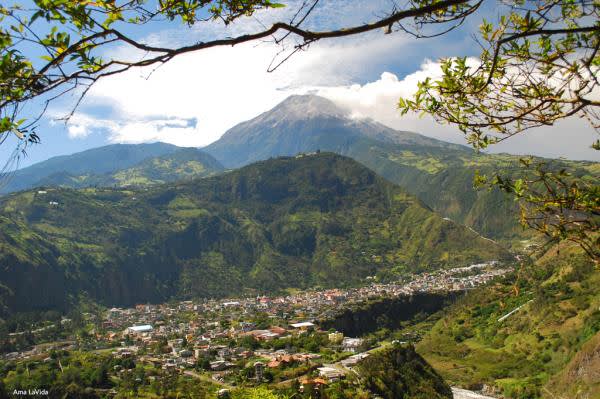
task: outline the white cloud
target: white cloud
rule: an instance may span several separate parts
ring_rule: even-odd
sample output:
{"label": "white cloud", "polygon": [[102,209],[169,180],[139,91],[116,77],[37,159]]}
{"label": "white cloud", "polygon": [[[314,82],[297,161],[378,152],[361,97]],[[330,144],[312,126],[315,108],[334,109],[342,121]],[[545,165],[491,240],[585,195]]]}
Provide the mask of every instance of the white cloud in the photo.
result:
{"label": "white cloud", "polygon": [[68,134],[70,138],[83,138],[88,136],[90,132],[89,130],[89,126],[83,123],[79,123],[77,124],[70,124],[68,127]]}
{"label": "white cloud", "polygon": [[[398,98],[403,97],[409,97],[416,92],[418,82],[428,77],[437,78],[442,74],[439,63],[427,60],[422,64],[420,69],[400,79],[395,74],[388,72],[383,72],[378,80],[361,85],[356,84],[348,86],[312,87],[310,91],[327,98],[351,110],[356,117],[369,117],[386,125],[399,130],[412,131],[443,140],[458,143],[467,143],[455,128],[438,124],[430,117],[421,118],[414,114],[401,116],[397,108]],[[473,59],[468,62],[474,63],[477,61]]]}
{"label": "white cloud", "polygon": [[[396,105],[399,97],[407,97],[416,91],[418,81],[441,74],[439,63],[425,60],[419,69],[403,77],[386,71],[385,62],[398,66],[409,52],[419,51],[413,39],[397,34],[388,36],[376,31],[369,35],[343,40],[321,42],[296,55],[272,74],[265,71],[279,48],[269,43],[250,43],[233,47],[216,48],[177,57],[156,69],[136,69],[98,82],[88,94],[84,106],[69,122],[68,131],[71,138],[83,138],[95,131],[107,132],[110,142],[134,143],[161,141],[183,146],[204,146],[216,140],[229,128],[271,108],[290,94],[316,92],[350,109],[355,116],[366,116],[400,130],[408,130],[451,142],[465,143],[462,135],[454,127],[438,124],[430,117],[420,118],[414,115],[400,116]],[[554,127],[544,127],[507,141],[495,147],[494,151],[570,157],[584,159],[598,159],[598,153],[588,148],[595,134],[579,120],[568,120]],[[294,8],[290,7],[281,14],[258,13],[255,17],[229,27],[205,25],[203,31],[173,30],[155,33],[147,40],[156,45],[172,45],[219,36],[236,35],[268,25],[272,19],[285,19]],[[367,20],[388,1],[382,0],[375,2],[353,2],[354,12],[349,12],[339,1],[325,2],[308,25],[320,28],[342,26]],[[364,84],[352,84],[360,77],[372,74],[373,70],[382,70],[380,78]],[[116,48],[114,54],[126,55],[127,48]],[[453,45],[452,43],[428,42],[428,45]],[[574,150],[574,141],[581,147]],[[131,57],[140,56],[132,52]]]}
{"label": "white cloud", "polygon": [[[384,72],[378,80],[361,85],[325,87],[314,87],[311,91],[328,98],[350,109],[356,117],[370,117],[384,124],[399,130],[409,130],[446,141],[465,144],[466,140],[458,129],[449,125],[441,125],[428,116],[420,117],[414,114],[400,115],[396,107],[399,97],[410,97],[417,89],[417,83],[427,77],[436,78],[441,76],[440,63],[426,60],[419,70],[400,79],[390,72]],[[591,148],[591,144],[598,139],[598,135],[585,119],[572,117],[561,121],[552,126],[539,127],[522,133],[489,148],[490,152],[497,153],[504,152],[522,155],[536,155],[554,158],[564,157],[572,159],[593,160],[600,160],[600,153]],[[473,65],[477,63],[476,59],[467,60]]]}
{"label": "white cloud", "polygon": [[[240,122],[250,119],[274,106],[290,94],[305,91],[308,84],[328,84],[345,85],[363,69],[371,65],[368,59],[377,59],[383,54],[398,50],[406,42],[400,35],[392,38],[378,35],[367,39],[321,44],[297,55],[274,72],[268,74],[267,67],[279,48],[273,45],[252,43],[233,47],[217,48],[181,56],[153,71],[146,69],[133,70],[98,82],[89,92],[82,108],[68,124],[71,137],[83,137],[95,130],[108,131],[110,141],[135,143],[150,140],[159,140],[183,146],[203,146],[219,138],[227,129]],[[162,127],[158,121],[175,120],[196,120],[194,125]],[[110,117],[105,116],[106,108],[110,109]]]}

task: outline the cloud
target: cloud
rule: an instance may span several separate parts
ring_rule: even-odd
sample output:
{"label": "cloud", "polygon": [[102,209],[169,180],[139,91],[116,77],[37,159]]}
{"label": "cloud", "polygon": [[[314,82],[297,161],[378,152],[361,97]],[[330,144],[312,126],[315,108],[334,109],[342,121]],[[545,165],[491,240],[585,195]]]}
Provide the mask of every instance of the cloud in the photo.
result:
{"label": "cloud", "polygon": [[[369,117],[388,126],[400,130],[417,132],[432,137],[451,142],[463,144],[467,143],[457,129],[439,124],[429,117],[420,117],[414,114],[401,116],[397,108],[398,99],[402,97],[410,97],[416,92],[418,82],[428,77],[436,79],[442,75],[440,64],[426,59],[418,70],[409,74],[401,79],[396,75],[390,72],[383,72],[378,80],[361,85],[357,84],[346,86],[312,87],[309,91],[327,98],[351,110],[353,115],[357,117]],[[469,63],[475,63],[476,59],[470,59]]]}
{"label": "cloud", "polygon": [[[373,65],[370,60],[380,59],[383,54],[398,50],[405,44],[405,38],[398,36],[391,38],[378,35],[357,40],[323,43],[297,55],[274,72],[268,74],[267,67],[279,48],[270,44],[250,43],[233,47],[211,49],[178,57],[154,70],[146,68],[134,70],[97,82],[88,93],[84,104],[68,125],[69,133],[73,138],[81,138],[95,131],[108,132],[108,141],[135,143],[148,139],[163,141],[183,146],[204,146],[218,139],[227,129],[240,122],[250,119],[271,108],[291,94],[305,91],[308,85],[347,85],[364,70]],[[162,127],[159,122],[164,119],[181,120],[196,120],[194,125]]]}
{"label": "cloud", "polygon": [[[68,124],[69,137],[83,139],[95,132],[106,134],[110,142],[131,143],[162,141],[182,146],[204,146],[218,139],[226,130],[271,108],[291,94],[313,92],[328,98],[351,110],[355,117],[369,117],[396,129],[413,131],[442,140],[459,143],[465,142],[459,131],[451,126],[438,124],[430,117],[419,118],[415,115],[401,116],[397,110],[398,98],[411,96],[417,88],[417,82],[427,77],[441,76],[440,63],[423,58],[448,53],[465,54],[453,43],[441,41],[417,42],[402,34],[387,35],[374,32],[366,35],[340,40],[319,42],[306,51],[296,55],[273,73],[266,72],[270,62],[281,48],[271,43],[257,42],[231,47],[214,48],[177,57],[156,69],[137,69],[99,81],[88,94],[84,103]],[[529,153],[553,157],[564,156],[580,159],[598,159],[598,153],[588,148],[594,137],[593,131],[580,120],[573,119],[550,127],[540,128],[508,140],[492,149],[496,152]],[[211,24],[189,30],[175,29],[152,33],[145,41],[156,45],[176,45],[218,37],[233,36],[260,29],[276,20],[287,20],[300,2],[296,1],[288,8],[271,13],[263,12],[230,26]],[[388,0],[370,2],[356,1],[345,3],[338,1],[323,2],[307,22],[309,27],[322,29],[366,22],[388,4]],[[110,50],[117,54],[135,58],[143,55],[122,47]],[[421,63],[407,72],[405,66],[411,57]],[[382,71],[376,78],[373,71]]]}
{"label": "cloud", "polygon": [[[452,126],[439,124],[429,116],[422,117],[412,114],[401,116],[397,109],[397,102],[400,97],[410,97],[417,89],[417,83],[428,77],[437,78],[441,76],[440,63],[426,60],[419,70],[400,79],[394,73],[383,72],[378,80],[361,85],[325,87],[313,87],[309,91],[325,97],[351,110],[356,117],[369,117],[395,129],[412,131],[450,142],[466,144],[464,137],[458,129]],[[553,158],[564,157],[574,159],[600,161],[600,153],[590,147],[599,136],[586,120],[579,117],[570,117],[551,126],[538,127],[519,134],[489,148],[489,152],[496,153],[504,152],[521,155],[536,155]],[[473,65],[478,62],[475,58],[467,61]]]}
{"label": "cloud", "polygon": [[96,118],[83,114],[75,114],[71,119],[67,127],[69,137],[76,139],[85,138],[95,131],[99,131],[108,134],[111,142],[126,143],[140,143],[161,141],[174,144],[182,140],[193,140],[193,135],[195,134],[196,122],[194,118],[187,119],[173,118],[156,118],[145,120],[116,120]]}

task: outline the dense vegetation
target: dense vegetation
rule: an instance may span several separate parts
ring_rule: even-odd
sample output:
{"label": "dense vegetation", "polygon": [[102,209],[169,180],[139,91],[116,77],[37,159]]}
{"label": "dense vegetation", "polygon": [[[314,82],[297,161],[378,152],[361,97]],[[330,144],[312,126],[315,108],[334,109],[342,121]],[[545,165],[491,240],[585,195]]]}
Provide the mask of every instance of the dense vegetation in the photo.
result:
{"label": "dense vegetation", "polygon": [[[197,379],[163,371],[150,365],[137,363],[130,358],[116,358],[107,354],[82,353],[56,350],[46,359],[17,364],[10,362],[0,363],[0,398],[11,397],[13,390],[46,389],[50,398],[103,398],[109,396],[119,398],[174,398],[215,399],[218,386],[207,379]],[[385,399],[443,399],[452,398],[450,387],[412,347],[392,346],[375,352],[356,367],[357,375],[349,375],[347,379],[330,385],[319,393],[320,399],[367,399],[376,395]],[[310,399],[317,397],[314,392],[298,393],[297,384],[289,388],[274,386],[244,387],[232,390],[230,399],[284,399],[294,397]]]}
{"label": "dense vegetation", "polygon": [[[362,163],[383,177],[403,187],[441,215],[468,226],[485,236],[519,247],[534,234],[519,225],[517,204],[498,189],[473,189],[476,170],[482,175],[494,175],[499,172],[509,176],[516,175],[522,170],[519,157],[505,154],[478,154],[466,147],[433,139],[414,133],[393,130],[373,121],[351,119],[347,113],[328,100],[314,96],[292,96],[270,111],[232,128],[219,140],[202,150],[184,149],[166,144],[116,145],[103,147],[49,160],[16,172],[0,192],[9,192],[43,185],[81,188],[90,186],[107,187],[141,186],[211,175],[223,170],[219,161],[228,167],[238,167],[257,161],[279,156],[293,156],[300,152],[329,151],[348,156]],[[565,169],[581,181],[594,182],[600,172],[597,162],[551,161],[550,170]]]}
{"label": "dense vegetation", "polygon": [[37,185],[79,188],[92,186],[111,187],[121,187],[144,186],[208,176],[224,171],[222,165],[211,156],[195,148],[181,148],[172,153],[157,157],[148,158],[128,168],[118,169],[113,172],[102,174],[92,173],[81,175],[73,175],[66,172],[53,174],[39,181]]}
{"label": "dense vegetation", "polygon": [[[509,175],[521,170],[518,156],[503,154],[493,155],[474,152],[469,148],[433,139],[413,133],[393,130],[370,120],[356,120],[328,100],[313,96],[292,96],[270,111],[230,129],[222,138],[204,149],[229,168],[272,157],[321,150],[334,152],[351,157],[367,166],[380,175],[404,188],[442,215],[473,228],[485,236],[511,243],[531,237],[531,232],[525,230],[519,225],[517,204],[499,190],[478,190],[473,189],[475,172],[492,175],[499,171]],[[557,168],[564,168],[579,177],[590,180],[600,175],[598,163],[565,161],[553,161]]]}
{"label": "dense vegetation", "polygon": [[357,369],[360,376],[362,385],[369,391],[385,399],[449,399],[453,397],[450,387],[434,369],[410,346],[405,348],[397,346],[373,354],[358,364]]}
{"label": "dense vegetation", "polygon": [[[447,309],[447,313],[437,322],[418,346],[419,351],[449,382],[478,389],[484,384],[497,387],[507,398],[596,398],[598,393],[598,380],[594,365],[600,361],[598,355],[600,327],[600,275],[590,260],[573,248],[561,248],[560,255],[555,248],[533,264],[527,265],[512,277],[493,286],[477,289]],[[504,319],[500,318],[522,305],[520,309]]]}
{"label": "dense vegetation", "polygon": [[268,292],[289,287],[328,286],[358,283],[382,270],[402,273],[447,267],[507,257],[507,252],[496,244],[461,226],[437,216],[419,201],[351,159],[331,154],[319,154],[312,156],[272,160],[214,177],[141,189],[52,189],[24,192],[8,196],[1,201],[0,256],[2,290],[0,294],[5,311],[64,308],[86,296],[106,304],[130,304],[142,301],[164,301],[171,297],[211,297],[252,292]]}
{"label": "dense vegetation", "polygon": [[[0,398],[14,397],[14,390],[25,391],[39,389],[46,389],[48,398],[75,398],[90,399],[111,397],[122,398],[146,397],[153,398],[187,398],[194,399],[215,398],[216,395],[210,395],[210,385],[189,379],[176,373],[165,374],[159,369],[136,363],[131,359],[113,357],[106,353],[102,354],[75,352],[57,350],[52,353],[50,357],[42,361],[38,360],[17,364],[8,362],[1,365]],[[120,369],[118,376],[110,376],[108,372],[113,372]],[[23,395],[27,397],[36,395]]]}

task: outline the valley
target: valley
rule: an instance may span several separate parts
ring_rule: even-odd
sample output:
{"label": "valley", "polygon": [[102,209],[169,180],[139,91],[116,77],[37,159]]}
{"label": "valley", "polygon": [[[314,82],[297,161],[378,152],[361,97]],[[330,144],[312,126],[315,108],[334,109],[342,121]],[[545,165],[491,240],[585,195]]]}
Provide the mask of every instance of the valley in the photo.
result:
{"label": "valley", "polygon": [[[205,148],[182,148],[166,144],[116,144],[51,159],[7,175],[0,202],[0,397],[44,387],[51,397],[100,398],[146,398],[259,399],[308,398],[333,399],[410,398],[599,399],[598,346],[600,331],[598,269],[576,246],[567,242],[544,248],[544,237],[520,226],[518,204],[499,190],[474,189],[474,175],[519,174],[519,156],[486,154],[410,132],[394,130],[369,119],[355,117],[322,96],[291,96],[274,108],[229,130],[217,141]],[[600,175],[598,162],[543,160],[595,185]]]}
{"label": "valley", "polygon": [[[21,345],[34,345],[1,355],[4,361],[27,363],[30,374],[44,373],[53,356],[92,353],[114,359],[115,367],[106,370],[105,382],[98,383],[94,391],[102,391],[101,384],[119,389],[130,382],[140,395],[162,392],[157,384],[177,373],[206,381],[208,391],[236,390],[238,386],[252,387],[267,382],[283,391],[340,392],[365,389],[354,376],[361,373],[360,362],[369,357],[394,351],[422,362],[411,345],[421,338],[416,336],[406,336],[403,342],[365,337],[366,333],[340,324],[337,314],[344,310],[358,315],[357,309],[384,301],[399,301],[403,303],[396,311],[373,312],[373,318],[402,316],[408,324],[419,313],[421,318],[439,311],[465,292],[511,272],[494,262],[421,275],[407,282],[375,283],[353,289],[308,290],[285,296],[194,300],[157,304],[139,304],[132,308],[115,308],[86,312],[73,319],[65,317],[36,324],[28,338],[26,330],[8,333],[8,344],[15,350]],[[18,383],[18,375],[7,378],[6,392],[11,392]],[[392,326],[373,321],[369,325],[372,332]],[[65,388],[56,382],[49,390],[53,395]],[[439,397],[448,397],[448,388],[439,388]],[[139,374],[131,365],[141,366],[146,372]],[[355,319],[360,325],[366,320]],[[340,331],[331,328],[339,325]],[[12,350],[5,346],[3,352]]]}
{"label": "valley", "polygon": [[[511,255],[504,248],[464,227],[436,215],[418,200],[351,159],[328,153],[301,157],[281,158],[262,162],[214,177],[142,189],[91,189],[77,190],[56,188],[23,192],[5,197],[0,202],[3,217],[1,234],[11,232],[2,242],[3,250],[0,260],[7,266],[0,274],[0,281],[6,289],[0,299],[6,312],[69,308],[82,295],[106,305],[130,305],[142,301],[160,302],[176,296],[184,298],[225,296],[242,292],[265,293],[295,287],[356,285],[369,276],[386,273],[394,276],[485,261],[509,259]],[[20,290],[20,286],[32,286],[34,294]],[[38,289],[51,280],[52,289]],[[32,280],[32,270],[37,275],[45,279]]]}

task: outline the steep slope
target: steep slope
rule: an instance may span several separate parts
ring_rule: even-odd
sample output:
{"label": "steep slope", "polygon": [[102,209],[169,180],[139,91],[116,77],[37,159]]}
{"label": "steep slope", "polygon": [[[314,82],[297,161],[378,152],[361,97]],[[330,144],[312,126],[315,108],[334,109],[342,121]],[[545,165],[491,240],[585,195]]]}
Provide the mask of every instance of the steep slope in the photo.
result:
{"label": "steep slope", "polygon": [[180,148],[173,145],[161,143],[133,145],[119,144],[105,146],[84,151],[70,155],[56,157],[16,171],[12,173],[6,184],[0,185],[0,194],[8,193],[40,186],[40,182],[52,175],[61,174],[76,176],[91,174],[104,174],[131,167],[136,164],[146,159],[161,156],[175,152]]}
{"label": "steep slope", "polygon": [[[23,302],[19,295],[26,295],[20,287],[28,285],[34,293],[42,289],[22,265],[25,261],[17,257],[2,263],[0,280],[10,292],[5,302],[11,304],[10,311],[58,306],[59,300],[77,299],[77,295],[86,295],[107,304],[129,304],[141,301],[162,301],[172,297],[209,297],[280,290],[287,287],[328,286],[355,284],[383,269],[404,272],[440,268],[509,257],[505,249],[464,227],[439,217],[419,201],[351,159],[332,154],[318,155],[271,160],[213,177],[137,190],[95,189],[50,189],[9,195],[0,202],[2,213],[14,227],[3,232],[3,244],[10,253],[27,253],[32,245],[24,238],[33,236],[41,241],[36,247],[48,248],[42,262],[27,260],[35,266],[57,272],[65,282],[53,303],[43,301]],[[26,284],[15,286],[15,280]],[[53,292],[53,286],[43,288]]]}
{"label": "steep slope", "polygon": [[223,166],[209,154],[194,148],[182,148],[166,155],[147,158],[134,166],[103,174],[90,173],[81,175],[75,175],[65,172],[56,173],[38,181],[38,186],[55,186],[77,188],[94,186],[113,187],[144,186],[213,175],[224,170]]}
{"label": "steep slope", "polygon": [[507,398],[560,398],[579,399],[600,397],[600,377],[596,368],[600,358],[598,354],[598,335],[600,331],[600,271],[576,247],[562,246],[559,252],[554,248],[535,263],[526,265],[512,277],[493,286],[480,288],[470,292],[463,300],[451,305],[416,348],[451,384],[478,389],[485,383]]}
{"label": "steep slope", "polygon": [[600,331],[594,337],[584,344],[563,370],[557,375],[553,377],[548,385],[548,391],[553,393],[555,398],[564,399],[581,399],[585,398],[594,399],[600,398]]}
{"label": "steep slope", "polygon": [[356,368],[366,389],[379,397],[387,399],[406,398],[451,399],[453,395],[451,389],[438,373],[416,352],[413,347],[391,346],[393,347],[376,352],[359,363]]}
{"label": "steep slope", "polygon": [[[239,124],[223,135],[221,139],[204,149],[228,167],[236,167],[255,161],[283,155],[292,155],[302,152],[329,151],[348,156],[362,163],[387,179],[405,188],[439,213],[456,221],[471,227],[485,236],[507,242],[517,242],[529,236],[518,223],[518,209],[512,200],[499,191],[473,190],[473,179],[476,169],[484,174],[499,171],[517,170],[519,157],[503,154],[497,155],[477,154],[469,148],[432,139],[418,134],[393,130],[373,121],[352,119],[348,112],[338,107],[330,101],[316,96],[292,96],[271,110],[252,120]],[[600,167],[597,163],[559,161],[557,165],[567,168],[577,174],[600,176]]]}

